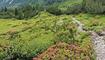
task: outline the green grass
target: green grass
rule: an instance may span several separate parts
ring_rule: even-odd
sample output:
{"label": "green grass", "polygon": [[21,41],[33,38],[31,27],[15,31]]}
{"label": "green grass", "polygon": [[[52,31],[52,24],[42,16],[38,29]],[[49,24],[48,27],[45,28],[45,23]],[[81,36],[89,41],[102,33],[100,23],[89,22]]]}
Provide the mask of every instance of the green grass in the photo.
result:
{"label": "green grass", "polygon": [[[86,53],[91,55],[89,55],[92,59],[96,59],[94,57],[94,52],[93,52],[91,40],[88,34],[87,33],[77,32],[76,29],[76,25],[72,23],[71,16],[73,15],[64,15],[56,16],[45,12],[41,12],[41,13],[34,17],[28,20],[24,20],[8,19],[0,19],[0,60],[6,59],[10,59],[17,58],[14,60],[30,60],[35,56],[36,56],[44,51],[49,47],[57,42],[61,42],[59,41],[65,42],[71,44],[75,43],[76,44],[83,49],[86,50]],[[83,23],[84,23],[86,28],[88,29],[95,30],[99,30],[105,27],[105,20],[104,22],[105,17],[99,15],[95,16],[88,14],[81,14],[83,13],[74,16]],[[68,30],[72,29],[75,32],[71,32]],[[71,33],[75,33],[77,35],[72,35]],[[74,36],[75,39],[74,40],[72,36]],[[93,25],[96,24],[96,26]],[[92,53],[89,53],[90,52]]]}
{"label": "green grass", "polygon": [[[54,16],[50,14],[46,13],[43,14],[42,12],[41,15],[32,18],[32,19],[25,21],[27,20],[23,20],[9,19],[11,20],[1,19],[0,21],[1,25],[0,23],[0,43],[1,43],[0,45],[1,49],[4,49],[2,52],[1,50],[0,52],[3,53],[3,54],[4,55],[0,54],[1,56],[1,59],[5,59],[4,57],[7,59],[12,59],[11,55],[12,56],[21,59],[30,59],[31,57],[31,60],[33,56],[35,56],[45,50],[50,46],[55,43],[55,36],[54,32],[50,31],[53,30],[55,22],[53,22],[61,19],[60,16]],[[66,17],[62,17],[64,18],[68,18],[68,16],[64,16]],[[7,51],[3,51],[5,50],[6,50]],[[3,58],[2,56],[4,56]],[[45,19],[42,19],[43,18]],[[3,35],[4,34],[6,35]]]}
{"label": "green grass", "polygon": [[83,13],[80,14],[76,16],[78,20],[79,20],[84,24],[86,29],[96,31],[96,32],[104,30],[105,26],[105,15],[97,15],[85,14],[81,14]]}

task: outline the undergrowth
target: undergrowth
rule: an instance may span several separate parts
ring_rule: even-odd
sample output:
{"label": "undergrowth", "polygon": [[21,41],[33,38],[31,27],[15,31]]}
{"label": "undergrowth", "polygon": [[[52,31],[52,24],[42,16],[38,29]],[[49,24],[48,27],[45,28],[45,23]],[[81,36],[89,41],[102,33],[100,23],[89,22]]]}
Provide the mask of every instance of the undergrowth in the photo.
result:
{"label": "undergrowth", "polygon": [[[80,49],[85,51],[83,52],[78,56],[80,60],[83,59],[84,56],[88,57],[93,60],[95,60],[95,56],[94,52],[92,48],[92,45],[91,40],[89,34],[85,33],[84,33],[77,31],[77,26],[73,23],[72,22],[71,15],[64,15],[56,16],[45,12],[41,12],[41,13],[31,19],[27,20],[20,20],[12,19],[8,20],[4,19],[0,19],[0,60],[32,60],[33,57],[37,56],[46,50],[52,45],[53,45],[59,42],[65,42],[65,44],[71,44],[75,45],[76,43],[76,47],[82,48]],[[80,14],[75,16],[79,19],[77,20],[79,20],[85,24],[85,26],[87,29],[96,30],[96,27],[100,30],[98,27],[99,26],[104,27],[104,22],[103,24],[104,18],[105,17],[96,16],[94,17],[87,14]],[[63,55],[72,56],[64,49],[59,49],[58,47],[60,55],[59,53],[56,58],[53,59],[58,59],[58,57],[60,57],[65,56]],[[97,18],[98,18],[97,20],[93,21],[93,20]],[[73,59],[77,56],[75,56],[71,58],[73,58]],[[98,19],[101,20],[103,21],[98,21]],[[73,53],[72,51],[71,55]],[[69,48],[71,49],[70,46]],[[80,57],[81,55],[81,59]],[[47,58],[46,56],[45,58]]]}

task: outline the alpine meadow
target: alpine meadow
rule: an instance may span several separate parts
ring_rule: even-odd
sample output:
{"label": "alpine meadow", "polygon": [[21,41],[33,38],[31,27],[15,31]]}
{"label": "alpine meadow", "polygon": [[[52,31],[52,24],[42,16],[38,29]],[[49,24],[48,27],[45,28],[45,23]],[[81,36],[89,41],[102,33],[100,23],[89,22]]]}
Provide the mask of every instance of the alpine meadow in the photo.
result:
{"label": "alpine meadow", "polygon": [[0,60],[105,60],[105,0],[0,0]]}

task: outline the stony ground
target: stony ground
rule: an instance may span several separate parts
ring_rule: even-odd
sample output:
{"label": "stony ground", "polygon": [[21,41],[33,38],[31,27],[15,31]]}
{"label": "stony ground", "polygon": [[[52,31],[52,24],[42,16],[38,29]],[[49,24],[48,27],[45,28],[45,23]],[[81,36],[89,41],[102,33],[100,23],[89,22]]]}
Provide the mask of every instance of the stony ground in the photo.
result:
{"label": "stony ground", "polygon": [[99,33],[99,34],[95,32],[91,31],[86,31],[83,29],[83,25],[80,21],[76,20],[77,19],[72,17],[74,23],[76,23],[78,27],[78,30],[82,32],[89,32],[91,35],[92,40],[91,38],[92,41],[94,50],[95,50],[96,56],[96,60],[105,60],[105,32],[104,31]]}
{"label": "stony ground", "polygon": [[96,33],[94,32],[90,33],[92,34],[91,38],[92,36],[92,41],[94,46],[94,50],[95,50],[97,56],[96,59],[99,60],[105,60],[105,43],[104,39],[105,35],[104,36],[100,36]]}

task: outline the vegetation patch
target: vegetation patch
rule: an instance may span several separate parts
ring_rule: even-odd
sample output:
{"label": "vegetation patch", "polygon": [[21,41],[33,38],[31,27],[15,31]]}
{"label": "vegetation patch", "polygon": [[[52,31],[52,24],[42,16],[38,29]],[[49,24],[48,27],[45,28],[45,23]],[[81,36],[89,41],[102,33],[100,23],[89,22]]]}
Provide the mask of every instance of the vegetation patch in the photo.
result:
{"label": "vegetation patch", "polygon": [[[1,60],[5,59],[10,60],[32,60],[33,57],[37,56],[47,50],[50,46],[56,46],[57,43],[59,44],[59,42],[63,42],[64,43],[60,43],[68,46],[70,45],[71,47],[64,49],[66,48],[59,48],[59,47],[57,44],[58,48],[56,47],[55,47],[54,52],[57,48],[59,52],[56,52],[59,54],[54,56],[59,56],[55,58],[59,59],[57,58],[63,56],[64,56],[64,59],[69,57],[70,59],[69,55],[71,56],[71,54],[76,51],[78,50],[73,50],[72,49],[72,53],[67,50],[71,51],[70,49],[71,49],[78,48],[84,51],[86,51],[85,52],[81,52],[78,57],[81,59],[83,59],[86,57],[90,59],[95,59],[94,49],[93,51],[92,46],[91,40],[89,34],[81,32],[80,33],[77,29],[77,25],[73,23],[71,17],[74,15],[62,15],[56,16],[46,12],[41,12],[36,16],[35,16],[29,20],[18,20],[14,19],[10,20],[2,19],[0,21],[1,24],[0,25],[0,57]],[[90,15],[86,14],[77,14],[79,15],[75,15],[78,19],[79,20],[86,25],[85,27],[89,28],[87,29],[92,29],[93,25],[97,25],[95,27],[101,24],[100,23],[96,21],[98,24],[98,25],[93,21],[93,23],[90,23],[91,19],[95,18]],[[102,19],[101,23],[103,20],[104,22],[104,17],[99,17],[101,16],[97,17],[101,20]],[[65,58],[65,54],[68,53],[66,52],[71,53],[66,55],[68,56],[66,57]],[[76,54],[72,55],[74,58],[72,58],[73,60],[76,56],[74,55]],[[80,57],[81,56],[82,56],[82,53],[84,58]],[[61,51],[64,50],[64,53]],[[72,48],[72,44],[74,47]],[[89,20],[90,18],[90,21],[86,21]],[[48,57],[46,58],[50,59]],[[105,25],[100,25],[103,26]],[[6,35],[1,35],[4,34]],[[95,30],[94,28],[93,30]],[[63,53],[64,55],[62,55]],[[51,55],[47,55],[49,56]],[[88,24],[89,23],[91,24]]]}
{"label": "vegetation patch", "polygon": [[66,60],[70,59],[75,60],[94,60],[94,57],[93,59],[91,55],[92,51],[88,50],[92,48],[90,47],[88,47],[88,49],[81,48],[79,45],[75,44],[69,44],[61,42],[59,43],[58,43],[54,45],[47,49],[47,51],[46,51],[34,58],[32,59],[35,60],[60,60],[58,59],[62,60]]}

